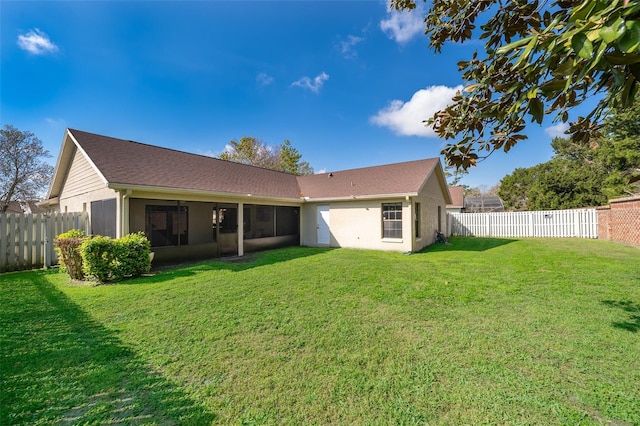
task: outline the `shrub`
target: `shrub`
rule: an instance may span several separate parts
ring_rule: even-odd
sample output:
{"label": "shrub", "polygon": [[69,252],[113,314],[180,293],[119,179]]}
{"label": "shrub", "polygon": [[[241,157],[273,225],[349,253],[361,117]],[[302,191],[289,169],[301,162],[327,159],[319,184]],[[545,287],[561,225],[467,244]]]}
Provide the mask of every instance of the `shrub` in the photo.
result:
{"label": "shrub", "polygon": [[103,283],[118,278],[114,275],[117,256],[115,252],[116,246],[111,238],[106,236],[96,236],[92,238],[84,241],[80,249],[83,261],[83,269],[86,276]]}
{"label": "shrub", "polygon": [[76,229],[71,230],[58,235],[54,241],[55,250],[57,254],[61,272],[67,272],[72,279],[81,280],[84,278],[83,265],[83,260],[80,251],[80,247],[86,238],[84,232]]}
{"label": "shrub", "polygon": [[104,236],[97,236],[84,242],[81,249],[84,271],[85,275],[100,282],[117,281],[127,277],[134,277],[147,273],[150,269],[150,243],[143,233],[130,234],[120,239],[114,239]]}
{"label": "shrub", "polygon": [[118,240],[117,243],[121,246],[119,250],[125,255],[118,259],[122,277],[133,276],[139,276],[149,272],[151,266],[150,257],[150,242],[142,231],[137,233],[130,234]]}

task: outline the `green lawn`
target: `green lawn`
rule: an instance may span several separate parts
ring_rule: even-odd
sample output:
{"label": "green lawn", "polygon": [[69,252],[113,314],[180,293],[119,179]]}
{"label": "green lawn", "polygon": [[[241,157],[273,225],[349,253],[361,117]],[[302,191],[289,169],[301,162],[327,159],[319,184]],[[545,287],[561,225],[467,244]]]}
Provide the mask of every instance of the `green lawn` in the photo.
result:
{"label": "green lawn", "polygon": [[156,275],[112,285],[94,287],[71,284],[66,276],[50,270],[0,275],[0,424],[327,424],[598,424],[617,425],[640,424],[640,250],[600,240],[504,239],[458,239],[414,255],[337,249],[290,248],[262,253],[242,262],[214,261],[159,271]]}

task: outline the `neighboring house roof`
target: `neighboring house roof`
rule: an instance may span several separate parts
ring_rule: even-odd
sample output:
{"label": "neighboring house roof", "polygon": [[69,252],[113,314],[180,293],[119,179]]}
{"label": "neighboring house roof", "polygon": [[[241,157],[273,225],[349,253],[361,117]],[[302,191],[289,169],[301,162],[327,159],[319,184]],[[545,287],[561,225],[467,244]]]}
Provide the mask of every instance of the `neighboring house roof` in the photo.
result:
{"label": "neighboring house roof", "polygon": [[410,195],[417,195],[424,184],[439,164],[439,160],[435,158],[428,159],[370,167],[297,177],[303,197],[311,199],[324,199],[347,198],[387,195],[403,196]]}
{"label": "neighboring house roof", "polygon": [[[150,145],[76,130],[68,129],[60,152],[48,198],[52,200],[59,196],[76,148],[80,150],[106,185],[115,190],[128,188],[206,192],[291,200],[330,199],[382,196],[409,196],[417,194],[430,176],[436,171],[441,188],[446,188],[444,174],[437,158],[305,176],[297,176],[286,173]],[[443,197],[450,202],[448,192],[443,189]]]}
{"label": "neighboring house roof", "polygon": [[449,187],[449,192],[451,199],[451,204],[447,204],[447,208],[464,208],[464,186],[455,186],[453,187]]}
{"label": "neighboring house roof", "polygon": [[6,211],[6,213],[32,214],[45,212],[45,210],[40,207],[36,205],[36,201],[31,200],[29,201],[11,201]]}
{"label": "neighboring house roof", "polygon": [[504,205],[502,201],[499,197],[495,196],[484,196],[480,197],[464,197],[464,207],[467,212],[497,212],[504,211]]}

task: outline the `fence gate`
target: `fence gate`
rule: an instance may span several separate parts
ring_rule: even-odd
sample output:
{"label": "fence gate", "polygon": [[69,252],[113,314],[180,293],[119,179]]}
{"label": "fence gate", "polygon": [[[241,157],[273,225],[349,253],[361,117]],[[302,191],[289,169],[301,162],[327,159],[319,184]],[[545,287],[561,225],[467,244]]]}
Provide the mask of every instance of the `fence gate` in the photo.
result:
{"label": "fence gate", "polygon": [[465,236],[522,238],[527,237],[598,238],[598,219],[596,209],[577,209],[572,210],[537,211],[517,212],[469,213],[448,213],[451,226],[450,235]]}
{"label": "fence gate", "polygon": [[0,214],[0,273],[5,272],[32,269],[51,266],[57,263],[57,258],[52,244],[56,236],[71,229],[78,229],[88,233],[88,213],[77,213],[31,214]]}

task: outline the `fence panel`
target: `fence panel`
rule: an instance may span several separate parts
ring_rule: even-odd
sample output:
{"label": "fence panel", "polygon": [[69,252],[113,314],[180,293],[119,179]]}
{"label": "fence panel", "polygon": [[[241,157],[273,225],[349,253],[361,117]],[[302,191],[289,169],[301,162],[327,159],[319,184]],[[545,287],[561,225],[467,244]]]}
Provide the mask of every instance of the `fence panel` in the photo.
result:
{"label": "fence panel", "polygon": [[537,211],[517,212],[467,213],[449,213],[451,225],[451,234],[459,236],[472,236],[513,238],[536,237],[581,238],[597,238],[597,213],[595,209],[581,209],[575,210]]}
{"label": "fence panel", "polygon": [[57,262],[53,242],[56,236],[71,229],[78,229],[88,232],[89,215],[85,212],[80,213],[28,214],[0,214],[0,273],[5,272],[23,270],[52,266]]}

